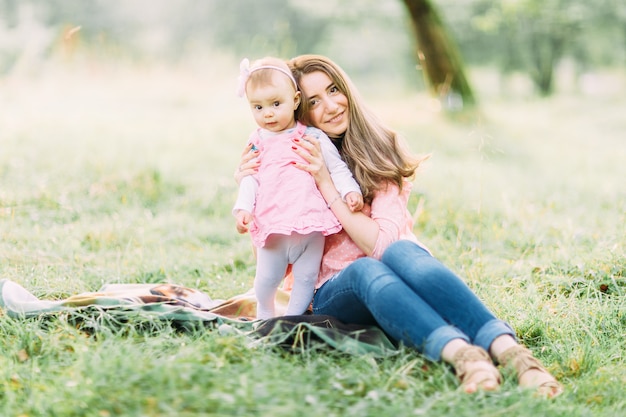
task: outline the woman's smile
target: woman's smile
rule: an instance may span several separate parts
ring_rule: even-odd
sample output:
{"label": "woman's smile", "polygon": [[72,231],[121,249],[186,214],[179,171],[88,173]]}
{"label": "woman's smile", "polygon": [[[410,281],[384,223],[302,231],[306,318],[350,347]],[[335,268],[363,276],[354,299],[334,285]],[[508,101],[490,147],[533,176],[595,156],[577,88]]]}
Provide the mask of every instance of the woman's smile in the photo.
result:
{"label": "woman's smile", "polygon": [[327,121],[327,123],[337,123],[341,121],[344,114],[343,110],[342,112],[341,112]]}

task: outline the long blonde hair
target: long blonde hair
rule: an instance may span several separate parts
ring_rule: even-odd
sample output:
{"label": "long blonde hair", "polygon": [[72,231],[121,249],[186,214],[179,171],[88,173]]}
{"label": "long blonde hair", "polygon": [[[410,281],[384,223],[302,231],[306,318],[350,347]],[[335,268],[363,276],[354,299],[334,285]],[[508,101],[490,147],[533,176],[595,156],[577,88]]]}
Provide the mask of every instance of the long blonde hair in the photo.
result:
{"label": "long blonde hair", "polygon": [[[420,163],[425,159],[414,156],[409,150],[404,140],[398,136],[396,132],[385,126],[364,104],[357,90],[343,70],[328,58],[318,55],[302,55],[292,59],[288,63],[298,84],[304,75],[319,71],[327,75],[340,92],[348,98],[349,125],[341,143],[340,150],[343,158],[361,187],[365,201],[371,202],[375,191],[388,182],[395,183],[401,190],[405,178],[412,179]],[[301,107],[296,111],[296,118],[307,124],[311,124],[309,115],[310,105],[308,98],[303,96]]]}

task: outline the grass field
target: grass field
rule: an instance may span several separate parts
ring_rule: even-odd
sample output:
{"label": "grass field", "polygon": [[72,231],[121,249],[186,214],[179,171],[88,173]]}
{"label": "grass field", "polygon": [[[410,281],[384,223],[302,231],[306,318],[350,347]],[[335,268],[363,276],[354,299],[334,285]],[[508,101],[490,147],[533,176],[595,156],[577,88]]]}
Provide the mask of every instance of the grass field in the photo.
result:
{"label": "grass field", "polygon": [[[88,334],[75,327],[66,315],[53,320],[13,320],[0,313],[0,415],[5,416],[478,416],[618,416],[626,409],[623,388],[626,383],[626,185],[626,100],[623,92],[599,95],[567,93],[547,100],[490,97],[482,102],[483,118],[470,122],[452,122],[435,111],[424,96],[366,97],[380,116],[405,135],[414,151],[433,154],[418,175],[410,205],[417,218],[415,232],[439,258],[462,276],[498,316],[510,322],[520,337],[565,385],[565,393],[553,402],[537,399],[507,378],[498,394],[460,395],[454,375],[445,365],[430,363],[409,349],[387,359],[346,355],[327,350],[288,354],[272,348],[250,348],[246,339],[213,331],[180,332],[165,323],[133,323]],[[249,290],[255,268],[248,237],[237,235],[230,211],[237,188],[231,175],[253,123],[245,104],[234,96],[235,75],[225,69],[201,66],[175,70],[155,66],[141,71],[107,65],[68,67],[53,65],[36,77],[16,76],[0,80],[0,277],[16,281],[40,298],[56,299],[99,288],[104,283],[172,282],[200,289],[215,298],[225,298]]]}

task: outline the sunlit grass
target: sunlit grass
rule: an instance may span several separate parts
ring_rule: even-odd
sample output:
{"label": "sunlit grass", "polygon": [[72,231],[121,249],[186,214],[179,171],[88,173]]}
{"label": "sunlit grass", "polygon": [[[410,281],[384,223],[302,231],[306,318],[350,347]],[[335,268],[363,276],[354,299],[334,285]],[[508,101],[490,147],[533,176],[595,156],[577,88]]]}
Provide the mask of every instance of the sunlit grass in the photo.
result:
{"label": "sunlit grass", "polygon": [[[626,160],[624,101],[613,96],[564,95],[546,100],[492,97],[482,105],[482,117],[458,123],[435,111],[430,100],[418,94],[401,97],[367,97],[376,111],[406,137],[414,151],[433,154],[418,174],[409,208],[416,213],[416,234],[449,266],[460,273],[498,315],[512,324],[521,338],[566,385],[566,394],[550,403],[520,392],[509,377],[498,395],[460,396],[454,376],[444,365],[430,363],[408,349],[391,358],[349,357],[333,352],[312,352],[292,355],[273,350],[249,349],[246,339],[204,331],[181,333],[164,323],[128,323],[120,328],[82,331],[66,318],[17,321],[0,316],[0,415],[64,415],[329,415],[519,415],[613,415],[623,407],[625,318]],[[237,191],[232,174],[253,123],[244,102],[235,96],[236,70],[222,64],[207,67],[134,69],[104,65],[83,68],[52,66],[38,78],[12,77],[0,82],[0,277],[16,281],[41,298],[61,298],[114,282],[173,282],[201,289],[214,298],[225,298],[250,289],[254,268],[249,239],[236,233],[230,211]]]}

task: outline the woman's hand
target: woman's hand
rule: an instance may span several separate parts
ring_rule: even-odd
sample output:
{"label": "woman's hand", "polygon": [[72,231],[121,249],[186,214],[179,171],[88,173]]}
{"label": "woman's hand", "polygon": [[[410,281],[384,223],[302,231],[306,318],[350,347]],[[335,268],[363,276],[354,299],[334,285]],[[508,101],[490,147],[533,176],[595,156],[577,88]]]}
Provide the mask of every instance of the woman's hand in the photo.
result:
{"label": "woman's hand", "polygon": [[234,177],[238,185],[240,183],[242,178],[256,173],[260,164],[259,154],[259,150],[255,149],[253,151],[253,144],[249,142],[244,149],[242,153],[239,166],[234,173]]}
{"label": "woman's hand", "polygon": [[299,169],[310,173],[314,179],[318,188],[323,184],[329,181],[332,183],[332,179],[323,157],[320,143],[318,139],[309,135],[305,135],[302,139],[295,138],[293,141],[295,145],[292,148],[294,152],[304,159],[307,163],[293,162],[293,165]]}

